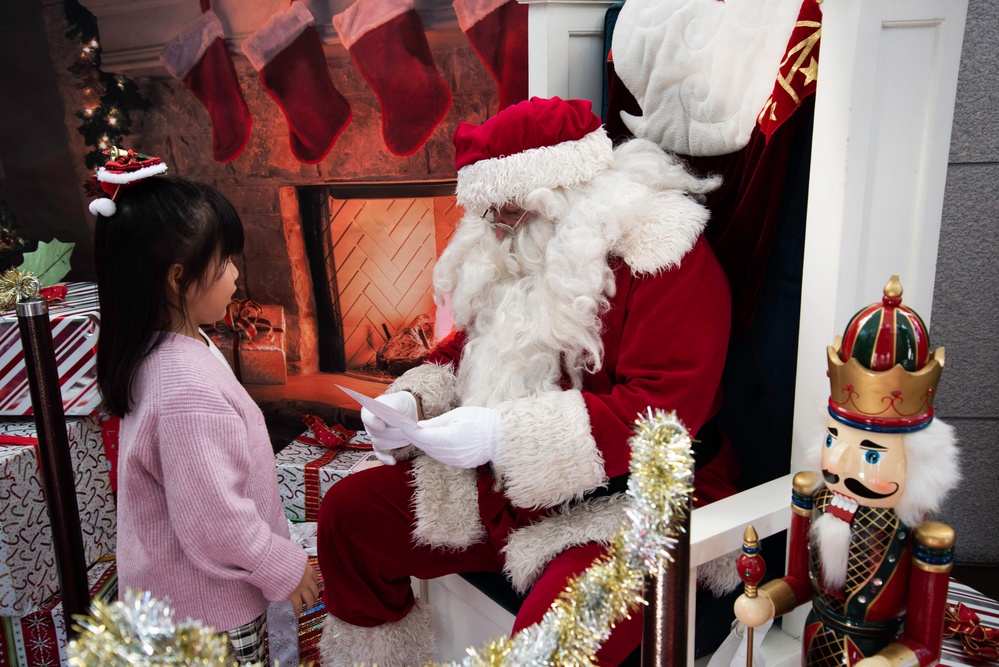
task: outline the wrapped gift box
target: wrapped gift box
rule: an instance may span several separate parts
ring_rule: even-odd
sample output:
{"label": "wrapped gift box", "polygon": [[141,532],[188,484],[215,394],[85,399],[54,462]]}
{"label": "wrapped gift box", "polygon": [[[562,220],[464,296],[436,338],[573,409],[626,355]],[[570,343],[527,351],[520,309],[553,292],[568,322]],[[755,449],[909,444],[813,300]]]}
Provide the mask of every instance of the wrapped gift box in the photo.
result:
{"label": "wrapped gift box", "polygon": [[[96,346],[99,323],[98,296],[96,285],[92,283],[68,283],[65,300],[49,303],[49,313],[65,415],[92,415],[97,409],[101,400],[96,383]],[[15,310],[0,312],[0,415],[23,416],[33,414],[21,340]]]}
{"label": "wrapped gift box", "polygon": [[[992,628],[991,633],[995,633],[999,627],[999,602],[988,597],[982,593],[951,578],[949,584],[947,599],[948,605],[963,605],[972,611],[981,627]],[[940,667],[980,666],[995,663],[971,655],[966,651],[961,636],[955,635],[944,639],[941,654]],[[978,642],[974,642],[980,648],[984,648]],[[945,627],[949,623],[945,617]]]}
{"label": "wrapped gift box", "polygon": [[[57,594],[44,601],[41,608],[29,614],[20,616],[0,616],[1,629],[0,636],[0,667],[37,667],[67,664],[66,643],[66,620],[63,616],[61,599]],[[107,602],[113,601],[117,595],[117,576],[114,559],[97,562],[87,572],[91,598]]]}
{"label": "wrapped gift box", "polygon": [[[287,517],[293,521],[316,521],[320,500],[333,484],[356,470],[379,464],[370,450],[351,449],[346,447],[331,449],[308,441],[316,442],[310,429],[279,452],[276,456],[276,461],[279,489]],[[352,444],[366,444],[370,442],[364,432],[359,432],[348,442]]]}
{"label": "wrapped gift box", "polygon": [[[285,351],[285,324],[283,307],[275,305],[261,305],[243,300],[234,302],[226,319],[208,329],[210,336],[225,357],[242,384],[284,384],[287,380],[287,371]],[[251,325],[254,335],[247,340],[247,334],[239,334]]]}
{"label": "wrapped gift box", "polygon": [[[23,616],[36,610],[59,589],[52,538],[36,446],[29,444],[0,444],[0,580],[0,615]],[[104,555],[115,552],[116,515],[110,480],[110,472],[102,441],[101,418],[96,416],[67,419],[68,436],[87,564],[91,564]],[[0,438],[9,442],[37,437],[34,422],[27,419],[0,419]]]}
{"label": "wrapped gift box", "polygon": [[322,597],[324,586],[323,578],[316,557],[310,557],[309,561],[313,566],[318,574],[319,596],[313,608],[301,614],[298,621],[299,663],[305,665],[314,664],[320,664],[319,649],[318,645],[327,613]]}

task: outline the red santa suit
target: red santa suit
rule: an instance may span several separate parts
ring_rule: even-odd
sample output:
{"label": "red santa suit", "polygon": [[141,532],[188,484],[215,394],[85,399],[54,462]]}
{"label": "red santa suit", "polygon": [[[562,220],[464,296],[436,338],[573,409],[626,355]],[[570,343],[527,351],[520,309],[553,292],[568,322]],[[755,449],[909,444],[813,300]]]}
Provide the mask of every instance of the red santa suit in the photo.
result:
{"label": "red santa suit", "polygon": [[[471,469],[448,466],[420,453],[398,464],[359,472],[336,484],[324,498],[319,516],[319,559],[326,585],[325,601],[330,614],[322,641],[324,665],[377,660],[379,665],[412,664],[429,656],[426,609],[415,603],[409,577],[432,578],[455,572],[502,571],[525,598],[514,631],[538,622],[569,579],[589,566],[619,529],[624,518],[623,482],[630,460],[629,440],[636,417],[650,407],[676,411],[693,434],[713,415],[728,342],[731,303],[726,278],[701,234],[708,214],[692,195],[716,184],[696,180],[649,141],[614,149],[587,102],[534,99],[508,108],[479,127],[464,126],[456,135],[459,203],[467,210],[451,246],[483,247],[503,271],[505,253],[520,250],[530,263],[529,235],[551,223],[553,236],[540,246],[550,254],[560,232],[575,243],[570,220],[590,216],[608,245],[591,272],[586,252],[602,252],[599,246],[559,255],[559,261],[581,261],[580,277],[596,271],[596,319],[576,333],[556,313],[588,301],[584,296],[558,299],[561,270],[534,282],[534,274],[514,262],[509,283],[530,282],[527,299],[552,300],[550,319],[547,305],[488,309],[480,304],[503,300],[486,289],[487,296],[454,305],[459,334],[425,363],[400,377],[388,392],[407,391],[420,398],[426,418],[466,405],[484,405],[499,413],[499,445],[488,463]],[[737,468],[732,452],[724,447],[696,473],[695,494],[701,503],[729,495]],[[481,216],[485,209],[511,201],[539,215],[513,238],[493,238]],[[601,664],[619,664],[641,641],[641,616],[620,624],[597,656]],[[461,280],[474,280],[480,265],[444,253],[440,264]],[[565,367],[551,378],[519,383],[552,357]],[[438,289],[452,286],[446,270],[434,273]],[[562,280],[570,292],[575,280]],[[469,315],[468,303],[481,305]]]}

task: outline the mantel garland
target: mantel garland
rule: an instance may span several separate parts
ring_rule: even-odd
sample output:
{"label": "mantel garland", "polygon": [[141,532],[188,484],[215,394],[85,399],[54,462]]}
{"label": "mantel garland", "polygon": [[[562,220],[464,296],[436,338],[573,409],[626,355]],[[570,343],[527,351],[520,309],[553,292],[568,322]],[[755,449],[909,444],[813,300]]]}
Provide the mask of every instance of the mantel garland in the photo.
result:
{"label": "mantel garland", "polygon": [[101,47],[96,17],[76,0],[64,0],[63,5],[68,27],[65,37],[79,40],[81,50],[79,58],[67,69],[78,78],[76,86],[83,94],[83,109],[74,114],[82,121],[78,130],[83,137],[86,145],[94,148],[85,155],[86,168],[92,169],[103,164],[106,159],[103,152],[116,145],[124,145],[122,139],[131,133],[132,112],[149,109],[149,101],[141,95],[136,84],[125,75],[105,72],[101,68]]}

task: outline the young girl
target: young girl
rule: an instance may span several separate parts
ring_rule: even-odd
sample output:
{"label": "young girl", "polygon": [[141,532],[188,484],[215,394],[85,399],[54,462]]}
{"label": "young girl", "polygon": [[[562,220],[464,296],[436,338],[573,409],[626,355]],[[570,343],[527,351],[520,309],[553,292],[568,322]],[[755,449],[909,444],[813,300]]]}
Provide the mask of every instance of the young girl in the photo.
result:
{"label": "young girl", "polygon": [[235,289],[237,270],[230,259],[243,249],[242,223],[231,204],[211,186],[167,177],[148,177],[115,191],[115,204],[97,217],[95,247],[102,322],[97,349],[98,382],[107,412],[122,417],[118,469],[118,571],[121,590],[148,590],[157,598],[169,597],[177,621],[190,617],[229,635],[237,662],[262,660],[264,620],[269,601],[290,600],[296,610],[311,607],[318,593],[317,578],[303,549],[291,541],[278,492],[274,459],[263,416],[199,326],[220,320]]}

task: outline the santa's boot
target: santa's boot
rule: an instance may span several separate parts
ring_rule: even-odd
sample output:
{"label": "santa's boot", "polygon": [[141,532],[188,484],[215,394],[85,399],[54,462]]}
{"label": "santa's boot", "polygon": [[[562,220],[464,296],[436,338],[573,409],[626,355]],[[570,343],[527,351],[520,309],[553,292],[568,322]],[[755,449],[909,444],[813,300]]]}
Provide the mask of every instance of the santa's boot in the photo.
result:
{"label": "santa's boot", "polygon": [[431,629],[429,608],[418,603],[404,619],[374,627],[360,627],[345,622],[331,615],[327,616],[319,646],[321,663],[325,667],[351,667],[359,662],[380,667],[407,667],[424,665],[432,660],[434,641]]}

